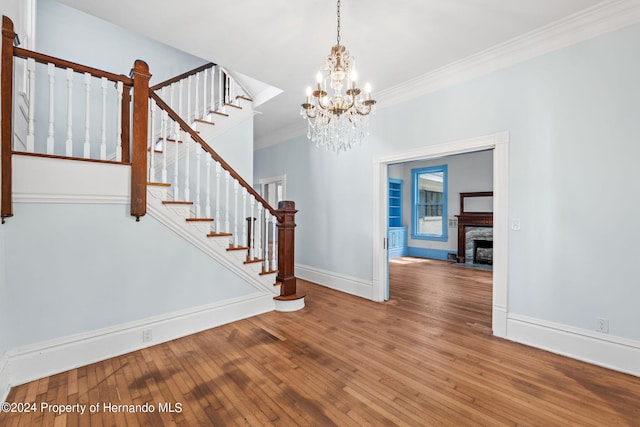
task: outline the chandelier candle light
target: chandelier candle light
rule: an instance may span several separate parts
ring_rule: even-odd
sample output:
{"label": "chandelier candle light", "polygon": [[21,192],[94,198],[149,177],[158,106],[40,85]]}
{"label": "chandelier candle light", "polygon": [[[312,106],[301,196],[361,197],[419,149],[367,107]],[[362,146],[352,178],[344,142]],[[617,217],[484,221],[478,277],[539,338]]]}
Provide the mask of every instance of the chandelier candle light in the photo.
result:
{"label": "chandelier candle light", "polygon": [[[357,76],[355,70],[355,61],[345,46],[340,44],[340,0],[337,0],[337,44],[333,46],[324,66],[325,76],[319,71],[316,77],[317,85],[315,91],[308,87],[306,93],[306,101],[302,106],[300,114],[303,118],[308,120],[308,130],[307,137],[320,146],[325,146],[328,150],[337,152],[346,151],[362,140],[367,134],[369,114],[374,110],[375,100],[371,99],[371,86],[367,83],[365,87],[365,95],[363,96],[360,89],[356,87]],[[333,92],[331,97],[327,91],[327,79]]]}

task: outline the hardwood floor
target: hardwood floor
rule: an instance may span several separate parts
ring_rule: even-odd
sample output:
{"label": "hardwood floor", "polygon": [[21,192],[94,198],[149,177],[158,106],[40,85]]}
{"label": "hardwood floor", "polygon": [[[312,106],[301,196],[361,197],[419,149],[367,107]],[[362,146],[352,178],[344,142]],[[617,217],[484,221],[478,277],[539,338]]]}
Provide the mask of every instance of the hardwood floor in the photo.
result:
{"label": "hardwood floor", "polygon": [[[640,379],[507,341],[491,337],[491,272],[462,268],[440,261],[400,258],[390,264],[391,301],[378,304],[299,280],[299,286],[306,294],[307,308],[295,313],[272,312],[16,387],[11,392],[7,402],[30,402],[56,404],[100,404],[100,412],[81,415],[74,413],[60,415],[39,411],[29,414],[0,414],[0,426],[150,426],[267,425],[342,426],[441,425],[640,426]],[[153,413],[105,411],[104,404],[118,405],[148,404],[155,409]],[[159,412],[161,404],[170,404],[181,412]]]}

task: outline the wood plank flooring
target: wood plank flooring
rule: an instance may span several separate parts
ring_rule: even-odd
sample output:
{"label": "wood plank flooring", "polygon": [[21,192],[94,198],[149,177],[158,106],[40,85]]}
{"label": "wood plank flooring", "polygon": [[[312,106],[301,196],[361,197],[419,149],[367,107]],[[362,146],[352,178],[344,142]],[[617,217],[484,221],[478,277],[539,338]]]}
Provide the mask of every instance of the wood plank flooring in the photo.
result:
{"label": "wood plank flooring", "polygon": [[[462,268],[441,261],[401,258],[390,263],[391,299],[385,303],[374,303],[299,280],[299,287],[307,294],[305,310],[294,313],[269,313],[13,388],[7,401],[58,404],[100,404],[100,412],[82,415],[71,413],[57,415],[40,411],[28,414],[0,414],[0,426],[258,426],[267,425],[340,426],[506,425],[571,426],[640,426],[640,378],[586,364],[491,336],[491,272]],[[151,404],[155,412],[104,411],[104,405],[140,405]],[[160,412],[158,405],[167,404],[179,412]]]}

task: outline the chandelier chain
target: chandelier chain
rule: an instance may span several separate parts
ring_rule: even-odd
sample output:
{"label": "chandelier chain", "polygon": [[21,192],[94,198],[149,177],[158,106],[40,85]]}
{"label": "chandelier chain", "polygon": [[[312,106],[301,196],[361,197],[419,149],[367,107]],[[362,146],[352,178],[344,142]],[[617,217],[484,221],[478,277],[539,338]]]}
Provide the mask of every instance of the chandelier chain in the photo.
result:
{"label": "chandelier chain", "polygon": [[340,7],[341,3],[340,0],[338,0],[337,3],[337,43],[339,46],[340,42],[340,26],[341,28],[340,21]]}

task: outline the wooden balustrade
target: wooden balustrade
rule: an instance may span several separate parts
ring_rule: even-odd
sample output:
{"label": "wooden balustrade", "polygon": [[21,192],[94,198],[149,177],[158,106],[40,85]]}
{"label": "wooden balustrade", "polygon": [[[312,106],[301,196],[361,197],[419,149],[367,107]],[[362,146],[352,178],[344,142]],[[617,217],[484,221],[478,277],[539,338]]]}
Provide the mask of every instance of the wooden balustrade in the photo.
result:
{"label": "wooden balustrade", "polygon": [[[149,95],[152,101],[160,110],[162,118],[159,140],[163,144],[162,155],[167,152],[166,143],[169,139],[164,129],[174,129],[172,141],[175,148],[173,166],[174,176],[174,201],[180,201],[182,197],[186,197],[181,182],[187,184],[189,180],[186,169],[191,162],[190,157],[194,155],[196,175],[193,179],[197,187],[195,197],[195,212],[214,212],[218,223],[216,232],[220,234],[231,234],[230,247],[248,249],[247,261],[262,261],[264,272],[278,271],[276,281],[281,284],[281,295],[275,298],[286,300],[300,298],[296,291],[296,278],[294,273],[295,205],[292,201],[281,202],[277,210],[272,207],[229,165],[206,143],[194,129],[157,94],[151,90]],[[205,167],[206,173],[202,176],[200,164],[202,160],[197,150],[203,150],[207,162],[215,161],[215,173],[212,177],[210,163]],[[211,181],[215,181],[215,201],[211,200]],[[189,141],[196,143],[195,154],[191,153],[188,147]],[[157,142],[155,137],[149,144],[149,152]],[[207,189],[203,198],[200,194],[203,188]],[[184,166],[185,176],[178,175]],[[207,200],[203,210],[201,199]],[[163,171],[162,178],[166,184],[166,175]],[[205,179],[204,187],[198,180]],[[232,210],[234,217],[229,218]]]}
{"label": "wooden balustrade", "polygon": [[[214,209],[211,194],[211,181],[215,179],[215,215],[224,225],[224,233],[231,233],[230,213],[233,209],[233,239],[230,245],[240,247],[246,237],[250,241],[248,262],[261,261],[264,274],[278,270],[277,281],[282,285],[280,299],[296,299],[296,279],[294,273],[294,253],[295,203],[282,201],[276,211],[232,168],[207,144],[189,124],[165,102],[155,91],[170,88],[171,102],[175,91],[173,85],[177,83],[182,94],[185,79],[195,79],[195,104],[187,103],[188,117],[193,109],[195,118],[205,117],[214,110],[217,101],[219,109],[243,94],[231,97],[240,87],[226,72],[210,63],[149,88],[150,75],[147,64],[140,60],[136,61],[129,77],[112,73],[13,46],[16,35],[11,20],[4,15],[2,21],[1,92],[1,105],[0,164],[2,168],[0,211],[2,222],[13,215],[11,179],[13,89],[13,69],[14,57],[25,58],[31,97],[35,86],[35,62],[47,65],[48,89],[47,154],[52,157],[63,157],[54,155],[55,148],[53,88],[55,84],[55,68],[64,69],[67,93],[64,150],[67,158],[73,154],[73,126],[72,113],[73,73],[84,73],[85,103],[83,157],[91,158],[90,99],[92,79],[98,78],[101,97],[100,131],[97,137],[100,158],[104,161],[106,156],[106,106],[108,81],[113,81],[118,102],[116,163],[131,163],[131,213],[138,221],[146,212],[147,181],[156,175],[155,151],[158,143],[162,153],[161,180],[167,182],[167,142],[172,141],[175,145],[173,168],[176,200],[182,194],[188,200],[191,192],[191,170],[195,170],[196,215],[204,212],[209,216]],[[34,131],[33,102],[29,104],[27,147],[33,147]],[[186,154],[184,160],[185,174],[182,192],[179,181],[180,145],[184,142]],[[195,165],[191,168],[190,159],[190,142],[196,143]],[[205,186],[201,185],[202,165],[202,151],[205,155]],[[158,117],[160,137],[156,139],[155,117]],[[247,224],[242,219],[248,215],[256,219]],[[187,98],[191,99],[191,83],[187,83]],[[149,116],[152,110],[151,136],[149,141]],[[214,91],[217,67],[218,91]],[[183,99],[178,100],[178,109],[182,111]],[[211,171],[211,160],[215,161],[215,171]],[[223,193],[225,200],[220,214]],[[233,191],[233,206],[230,200]],[[223,180],[224,192],[220,188]],[[202,199],[206,204],[202,210]]]}

